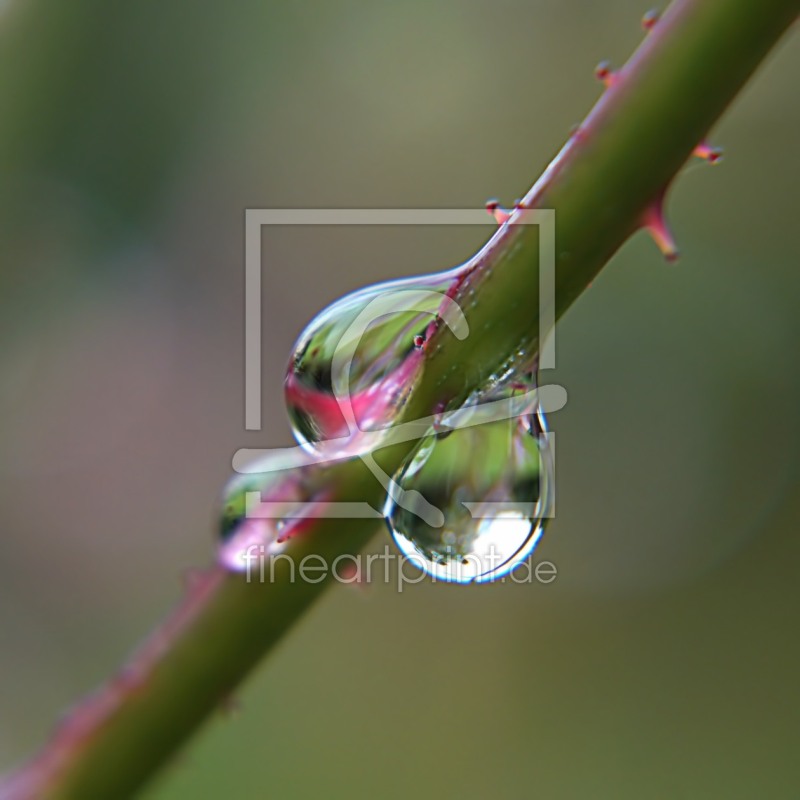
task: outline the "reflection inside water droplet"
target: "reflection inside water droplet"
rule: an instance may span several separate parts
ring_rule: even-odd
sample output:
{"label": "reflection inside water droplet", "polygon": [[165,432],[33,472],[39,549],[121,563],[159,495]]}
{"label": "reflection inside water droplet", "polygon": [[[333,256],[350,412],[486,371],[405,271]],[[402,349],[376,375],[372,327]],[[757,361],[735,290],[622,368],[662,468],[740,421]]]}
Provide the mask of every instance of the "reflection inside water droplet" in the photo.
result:
{"label": "reflection inside water droplet", "polygon": [[[444,513],[439,523],[417,513],[414,503],[402,503],[402,497],[388,498],[384,512],[395,541],[405,557],[438,580],[463,583],[491,581],[503,576],[527,558],[538,543],[552,504],[553,464],[545,418],[536,405],[535,393],[518,385],[486,398],[485,402],[444,417],[441,426],[453,425],[444,435],[431,431],[394,479],[404,492],[416,492]],[[518,414],[508,419],[496,419],[500,400],[518,404],[505,406]]]}
{"label": "reflection inside water droplet", "polygon": [[309,524],[310,520],[301,516],[304,504],[320,500],[306,486],[306,472],[304,468],[286,468],[285,457],[275,453],[259,462],[264,471],[238,475],[229,482],[224,491],[223,508],[219,528],[220,535],[219,560],[224,566],[233,571],[250,573],[256,563],[263,563],[263,559],[283,552],[287,542]]}
{"label": "reflection inside water droplet", "polygon": [[424,345],[429,333],[438,323],[447,292],[460,275],[460,268],[426,278],[416,278],[373,286],[339,300],[315,318],[303,332],[296,343],[285,381],[285,399],[294,436],[306,449],[313,451],[317,442],[348,436],[356,430],[376,431],[388,428],[400,412],[419,379],[424,362]]}

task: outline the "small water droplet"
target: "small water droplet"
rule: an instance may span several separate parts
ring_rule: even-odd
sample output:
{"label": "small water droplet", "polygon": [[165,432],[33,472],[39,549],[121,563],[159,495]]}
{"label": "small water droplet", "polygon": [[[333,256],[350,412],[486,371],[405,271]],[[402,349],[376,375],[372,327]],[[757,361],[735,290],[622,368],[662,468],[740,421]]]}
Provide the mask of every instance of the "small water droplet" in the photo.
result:
{"label": "small water droplet", "polygon": [[[527,391],[509,387],[485,398],[486,402],[440,416],[439,429],[451,426],[447,436],[431,432],[394,479],[405,492],[417,492],[443,513],[443,525],[433,525],[414,512],[414,507],[388,499],[385,511],[390,530],[403,555],[416,566],[440,580],[462,583],[490,581],[505,575],[530,554],[538,542],[549,511],[553,474],[545,417]],[[515,415],[498,419],[498,414],[511,412]],[[508,402],[500,413],[500,400]]]}
{"label": "small water droplet", "polygon": [[264,471],[237,475],[230,480],[224,491],[223,511],[219,526],[220,545],[218,557],[221,564],[230,570],[249,573],[258,569],[258,564],[266,558],[281,552],[289,539],[302,531],[309,521],[300,515],[302,504],[325,499],[314,495],[307,489],[304,468],[284,469],[283,455],[269,455],[261,462]]}

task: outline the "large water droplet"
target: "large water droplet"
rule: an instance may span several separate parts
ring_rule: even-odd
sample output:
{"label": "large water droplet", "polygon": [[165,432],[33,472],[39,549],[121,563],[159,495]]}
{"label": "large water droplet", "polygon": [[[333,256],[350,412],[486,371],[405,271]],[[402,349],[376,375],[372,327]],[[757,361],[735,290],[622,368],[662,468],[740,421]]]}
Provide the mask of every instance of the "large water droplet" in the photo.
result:
{"label": "large water droplet", "polygon": [[294,435],[301,445],[312,452],[320,441],[350,436],[360,431],[379,431],[389,428],[416,385],[423,367],[425,341],[442,320],[461,338],[467,335],[466,322],[459,307],[446,294],[459,277],[462,267],[439,275],[391,282],[373,286],[342,298],[316,317],[298,338],[289,364],[285,384],[285,398]]}
{"label": "large water droplet", "polygon": [[[538,408],[532,388],[518,385],[488,397],[483,402],[446,415],[429,437],[425,438],[395,479],[401,491],[387,500],[385,512],[393,537],[405,557],[438,580],[464,583],[494,580],[508,573],[529,556],[538,542],[550,510],[553,487],[553,467],[545,418]],[[414,502],[404,502],[404,493],[418,492],[444,516],[418,514]]]}

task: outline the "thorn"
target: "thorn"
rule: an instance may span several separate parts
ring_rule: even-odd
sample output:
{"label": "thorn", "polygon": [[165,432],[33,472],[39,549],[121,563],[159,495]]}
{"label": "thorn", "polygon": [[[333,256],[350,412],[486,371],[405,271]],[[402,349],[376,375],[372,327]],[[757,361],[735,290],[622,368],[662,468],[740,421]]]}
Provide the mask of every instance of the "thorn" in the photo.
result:
{"label": "thorn", "polygon": [[618,78],[618,74],[613,70],[609,61],[601,61],[595,69],[595,77],[603,83],[608,89],[615,84]]}
{"label": "thorn", "polygon": [[671,263],[678,259],[679,253],[676,243],[665,219],[663,205],[663,197],[659,197],[646,211],[642,217],[642,226],[646,229],[666,260]]}
{"label": "thorn", "polygon": [[503,225],[510,218],[511,214],[500,206],[499,201],[495,199],[491,199],[486,204],[486,209],[495,219],[498,225]]}
{"label": "thorn", "polygon": [[658,9],[651,9],[644,14],[641,22],[643,29],[647,32],[651,31],[659,20],[661,14]]}
{"label": "thorn", "polygon": [[716,164],[722,159],[723,153],[722,148],[713,147],[703,140],[693,151],[693,155],[706,161],[710,164]]}

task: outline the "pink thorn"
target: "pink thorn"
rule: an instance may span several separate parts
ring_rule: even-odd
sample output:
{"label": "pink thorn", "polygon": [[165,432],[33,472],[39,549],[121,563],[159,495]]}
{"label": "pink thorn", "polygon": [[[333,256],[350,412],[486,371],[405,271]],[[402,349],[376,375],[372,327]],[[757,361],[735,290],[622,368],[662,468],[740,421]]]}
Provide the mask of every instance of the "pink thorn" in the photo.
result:
{"label": "pink thorn", "polygon": [[609,61],[604,61],[599,63],[595,69],[595,77],[603,83],[608,88],[612,87],[618,80],[618,74],[612,69]]}
{"label": "pink thorn", "polygon": [[660,18],[660,12],[656,9],[652,9],[645,13],[642,19],[642,26],[645,31],[650,32],[654,27]]}
{"label": "pink thorn", "polygon": [[486,209],[494,218],[498,225],[502,225],[507,222],[511,215],[508,211],[499,206],[499,202],[495,198],[486,202]]}
{"label": "pink thorn", "polygon": [[642,216],[642,225],[648,232],[667,261],[674,262],[679,256],[678,248],[665,220],[663,206],[663,198],[658,198]]}
{"label": "pink thorn", "polygon": [[716,164],[721,160],[723,153],[720,148],[713,147],[703,140],[693,151],[693,155],[707,161],[710,164]]}

